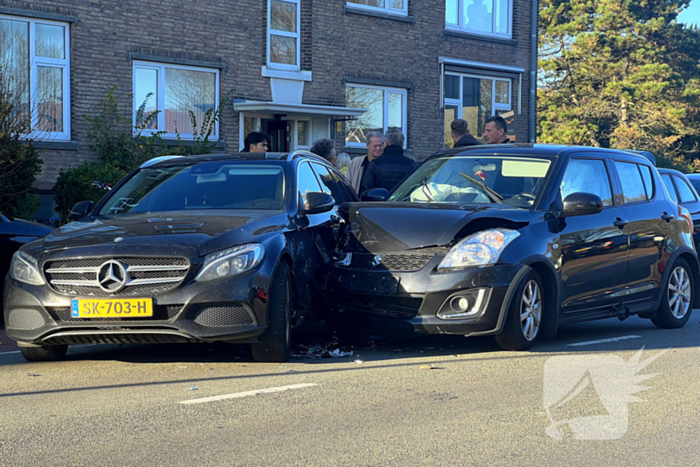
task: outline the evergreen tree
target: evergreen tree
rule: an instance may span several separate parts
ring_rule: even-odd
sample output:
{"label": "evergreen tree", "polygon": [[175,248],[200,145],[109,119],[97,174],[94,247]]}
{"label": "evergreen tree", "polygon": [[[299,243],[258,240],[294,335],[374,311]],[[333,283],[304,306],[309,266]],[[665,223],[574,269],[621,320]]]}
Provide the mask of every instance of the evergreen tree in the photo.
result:
{"label": "evergreen tree", "polygon": [[538,105],[538,141],[548,143],[579,144],[600,147],[646,150],[653,152],[661,166],[677,166],[688,170],[700,154],[698,147],[700,140],[700,32],[697,27],[687,27],[676,20],[678,13],[689,5],[690,0],[540,0],[541,6],[539,27],[540,47]]}

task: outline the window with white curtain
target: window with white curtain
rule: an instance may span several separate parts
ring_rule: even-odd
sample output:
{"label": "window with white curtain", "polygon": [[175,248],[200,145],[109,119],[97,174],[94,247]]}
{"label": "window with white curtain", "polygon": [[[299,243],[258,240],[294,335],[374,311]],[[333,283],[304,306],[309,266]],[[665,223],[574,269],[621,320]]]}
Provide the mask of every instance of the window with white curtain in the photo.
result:
{"label": "window with white curtain", "polygon": [[30,123],[27,133],[31,138],[53,140],[70,140],[70,87],[69,24],[45,20],[37,20],[14,16],[0,15],[0,77],[16,108],[18,117]]}
{"label": "window with white curtain", "polygon": [[[194,115],[198,132],[202,133],[202,126],[208,110],[215,111],[219,100],[219,71],[214,69],[146,62],[134,62],[133,79],[133,112],[134,126],[143,121],[144,130],[162,131],[165,138],[174,137],[179,133],[184,140],[193,138],[192,114]],[[211,139],[218,140],[218,123],[215,123]]]}
{"label": "window with white curtain", "polygon": [[300,0],[268,0],[267,41],[267,65],[271,68],[283,70],[300,71]]}
{"label": "window with white curtain", "polygon": [[512,0],[446,0],[446,29],[459,30],[470,33],[507,38],[512,38],[512,20],[513,4]]}

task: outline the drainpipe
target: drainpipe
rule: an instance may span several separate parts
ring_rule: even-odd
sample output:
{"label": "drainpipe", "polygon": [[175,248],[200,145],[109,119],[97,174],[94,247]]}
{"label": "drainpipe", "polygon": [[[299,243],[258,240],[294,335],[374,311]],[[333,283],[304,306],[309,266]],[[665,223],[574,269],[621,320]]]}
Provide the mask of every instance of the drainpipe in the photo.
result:
{"label": "drainpipe", "polygon": [[532,7],[531,53],[530,89],[530,116],[529,137],[531,143],[535,143],[536,130],[536,104],[537,82],[538,56],[538,0],[533,0]]}

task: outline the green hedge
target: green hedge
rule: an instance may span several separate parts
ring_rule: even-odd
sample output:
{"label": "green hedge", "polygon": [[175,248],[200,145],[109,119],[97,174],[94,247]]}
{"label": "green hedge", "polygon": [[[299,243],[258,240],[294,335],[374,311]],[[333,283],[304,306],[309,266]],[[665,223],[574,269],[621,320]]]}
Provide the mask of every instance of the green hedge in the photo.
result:
{"label": "green hedge", "polygon": [[101,162],[88,162],[81,166],[61,172],[55,186],[55,200],[57,205],[56,209],[60,216],[61,224],[70,223],[69,215],[72,208],[77,202],[89,200],[96,203],[108,192],[98,187],[92,185],[93,181],[111,183],[113,187],[128,173],[124,170]]}

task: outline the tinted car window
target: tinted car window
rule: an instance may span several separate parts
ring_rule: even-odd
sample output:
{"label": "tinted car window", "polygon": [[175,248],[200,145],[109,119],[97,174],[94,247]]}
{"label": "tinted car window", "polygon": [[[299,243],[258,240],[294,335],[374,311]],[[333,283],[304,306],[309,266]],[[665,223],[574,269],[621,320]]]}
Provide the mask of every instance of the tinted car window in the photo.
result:
{"label": "tinted car window", "polygon": [[697,201],[697,199],[691,188],[685,181],[685,180],[680,177],[675,177],[675,181],[679,192],[682,203],[693,202]]}
{"label": "tinted car window", "polygon": [[662,179],[668,190],[674,202],[678,203],[679,201],[675,188],[671,179],[671,176],[666,174],[662,174]]}
{"label": "tinted car window", "polygon": [[269,164],[250,165],[227,162],[209,162],[193,165],[181,165],[141,170],[113,193],[100,211],[101,215],[114,215],[130,213],[202,209],[256,209],[275,210],[282,209],[284,196],[284,171],[281,165]]}
{"label": "tinted car window", "polygon": [[696,192],[699,192],[700,194],[700,180],[693,178],[694,179],[690,179],[690,181],[693,187],[695,188]]}
{"label": "tinted car window", "polygon": [[653,199],[655,194],[654,191],[653,177],[651,172],[651,168],[643,165],[638,165],[641,172],[648,199]]}
{"label": "tinted car window", "polygon": [[337,205],[341,204],[345,202],[353,201],[343,185],[343,183],[336,174],[330,171],[325,167],[320,164],[315,164],[314,162],[313,167],[321,182],[322,188],[325,192],[332,195]]}
{"label": "tinted car window", "polygon": [[615,166],[619,175],[624,197],[625,204],[635,203],[639,202],[646,201],[647,197],[645,188],[639,168],[637,164],[615,161]]}
{"label": "tinted car window", "polygon": [[570,194],[580,192],[594,194],[601,198],[604,206],[608,206],[612,205],[612,192],[607,170],[605,164],[602,160],[572,159],[567,167],[561,186],[561,195],[563,200]]}
{"label": "tinted car window", "polygon": [[323,191],[309,163],[303,163],[299,166],[298,173],[298,190],[300,197],[299,202],[303,204],[306,202],[306,193],[311,192],[321,192]]}

